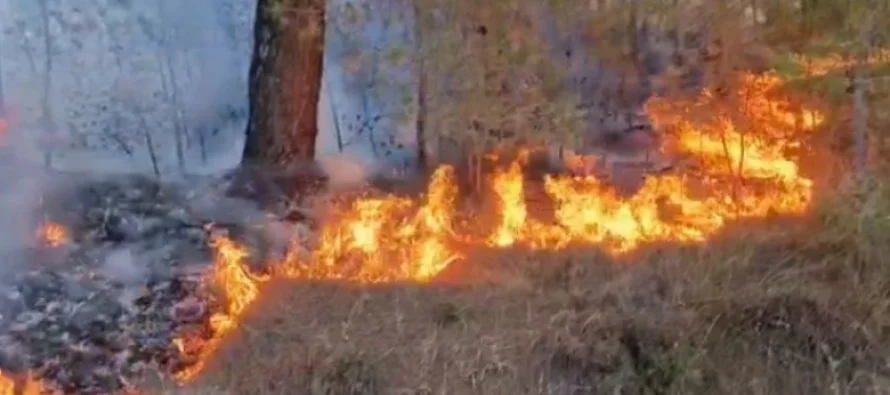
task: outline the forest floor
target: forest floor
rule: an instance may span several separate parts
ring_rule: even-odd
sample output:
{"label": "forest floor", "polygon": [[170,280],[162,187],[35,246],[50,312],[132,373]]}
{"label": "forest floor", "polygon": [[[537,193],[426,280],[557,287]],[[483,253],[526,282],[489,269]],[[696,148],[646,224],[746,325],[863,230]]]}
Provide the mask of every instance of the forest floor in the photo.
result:
{"label": "forest floor", "polygon": [[890,391],[890,269],[883,257],[890,253],[890,237],[885,188],[874,188],[865,200],[849,199],[821,203],[809,218],[743,225],[704,245],[691,247],[651,246],[618,260],[591,248],[539,254],[522,250],[474,251],[432,283],[357,287],[332,283],[272,282],[194,386],[175,391],[184,394],[590,394],[886,394]]}

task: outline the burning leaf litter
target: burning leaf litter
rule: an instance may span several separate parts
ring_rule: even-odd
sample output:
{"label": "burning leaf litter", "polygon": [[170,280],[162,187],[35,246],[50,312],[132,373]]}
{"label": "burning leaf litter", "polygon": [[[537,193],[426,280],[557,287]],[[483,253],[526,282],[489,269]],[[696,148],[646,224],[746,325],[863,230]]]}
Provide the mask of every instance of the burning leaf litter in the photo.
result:
{"label": "burning leaf litter", "polygon": [[[63,273],[44,269],[19,280],[8,305],[21,307],[2,322],[6,340],[27,350],[27,368],[51,384],[84,394],[123,389],[143,365],[164,365],[183,384],[200,374],[226,334],[236,328],[242,315],[261,294],[263,283],[272,277],[331,280],[367,283],[432,280],[462,255],[455,241],[467,242],[467,234],[478,234],[478,223],[468,230],[456,226],[459,206],[455,169],[444,165],[435,172],[422,200],[393,196],[353,199],[335,218],[318,227],[314,241],[297,237],[284,256],[267,260],[263,274],[250,268],[251,255],[246,245],[217,228],[203,229],[186,211],[158,198],[157,187],[142,186],[143,192],[100,193],[82,201],[86,215],[67,232],[47,229],[42,234],[48,245],[60,245],[52,240],[78,239],[87,251],[129,243],[158,248],[178,238],[197,251],[196,242],[213,247],[213,266],[201,277],[181,269],[185,261],[201,261],[202,256],[178,257],[169,247],[167,256],[150,260],[151,286],[144,288],[138,303],[124,303],[127,286],[97,274],[95,267]],[[542,186],[555,207],[552,220],[537,218],[526,201],[522,158],[491,178],[499,220],[478,243],[499,247],[525,245],[539,249],[559,249],[574,243],[595,244],[616,255],[655,241],[700,242],[733,220],[774,214],[801,214],[812,201],[812,180],[801,175],[798,163],[786,154],[823,121],[820,113],[806,109],[792,110],[789,100],[773,95],[781,81],[769,75],[745,77],[737,106],[745,109],[745,123],[716,109],[717,116],[695,119],[675,110],[713,104],[713,94],[707,91],[690,103],[653,99],[647,109],[666,134],[665,149],[695,165],[673,174],[650,175],[631,197],[622,196],[606,181],[593,176],[547,176]],[[116,196],[120,201],[109,208],[108,199]]]}

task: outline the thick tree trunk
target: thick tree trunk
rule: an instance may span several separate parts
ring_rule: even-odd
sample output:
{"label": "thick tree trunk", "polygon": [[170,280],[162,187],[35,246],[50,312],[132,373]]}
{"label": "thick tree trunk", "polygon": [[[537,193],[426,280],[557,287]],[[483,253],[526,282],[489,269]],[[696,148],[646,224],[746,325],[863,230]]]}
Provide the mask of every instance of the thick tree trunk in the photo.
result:
{"label": "thick tree trunk", "polygon": [[268,165],[284,165],[314,157],[317,133],[317,115],[322,76],[325,22],[325,0],[259,0],[256,14],[254,50],[250,72],[250,86],[249,90],[250,112],[244,155],[246,161]]}

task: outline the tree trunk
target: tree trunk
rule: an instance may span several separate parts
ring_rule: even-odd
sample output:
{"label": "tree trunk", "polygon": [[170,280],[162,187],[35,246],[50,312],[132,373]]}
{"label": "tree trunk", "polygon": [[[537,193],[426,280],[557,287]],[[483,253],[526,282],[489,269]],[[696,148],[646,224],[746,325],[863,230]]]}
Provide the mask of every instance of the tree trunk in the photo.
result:
{"label": "tree trunk", "polygon": [[54,147],[57,143],[57,128],[52,111],[51,99],[53,80],[52,81],[53,66],[52,39],[50,29],[50,20],[48,0],[40,0],[38,3],[41,9],[42,31],[45,52],[41,101],[41,126],[42,130],[41,143],[41,148],[44,158],[44,166],[50,169],[52,162],[52,155]]}
{"label": "tree trunk", "polygon": [[314,157],[316,140],[318,132],[317,115],[322,77],[325,22],[325,0],[259,0],[256,13],[254,50],[251,64],[249,95],[250,113],[243,159],[259,164],[272,165],[284,165]]}

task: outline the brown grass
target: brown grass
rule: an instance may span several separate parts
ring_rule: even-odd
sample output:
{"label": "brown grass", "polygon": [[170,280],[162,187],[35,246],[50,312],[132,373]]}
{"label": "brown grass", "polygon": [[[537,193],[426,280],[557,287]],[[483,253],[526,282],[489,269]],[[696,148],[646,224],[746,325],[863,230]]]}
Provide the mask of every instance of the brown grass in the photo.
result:
{"label": "brown grass", "polygon": [[633,256],[615,260],[590,249],[541,254],[518,251],[479,251],[436,284],[361,287],[339,284],[281,282],[270,284],[242,327],[212,363],[193,394],[512,394],[890,394],[890,265],[884,262],[890,251],[890,206],[885,187],[873,186],[825,203],[807,220],[746,226],[702,247],[654,246]]}

